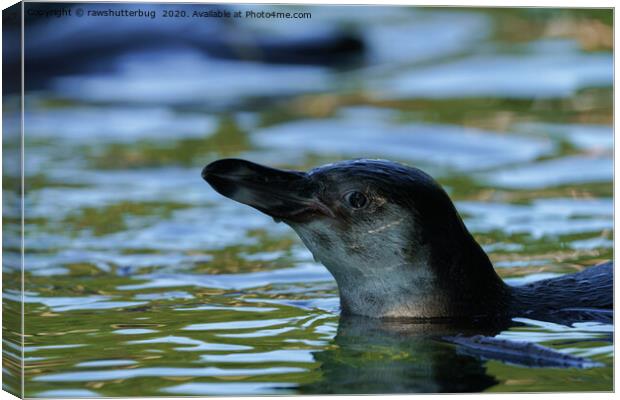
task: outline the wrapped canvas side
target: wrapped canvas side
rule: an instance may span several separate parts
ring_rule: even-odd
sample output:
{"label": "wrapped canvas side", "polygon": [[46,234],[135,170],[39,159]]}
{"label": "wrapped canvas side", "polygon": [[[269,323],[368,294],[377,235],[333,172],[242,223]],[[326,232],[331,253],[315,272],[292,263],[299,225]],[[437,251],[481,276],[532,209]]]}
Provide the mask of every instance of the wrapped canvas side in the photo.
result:
{"label": "wrapped canvas side", "polygon": [[3,10],[3,43],[2,60],[3,64],[2,157],[2,215],[3,219],[2,230],[2,281],[3,285],[2,318],[3,390],[23,398],[23,297],[24,293],[23,278],[23,248],[22,244],[23,222],[23,200],[24,188],[22,175],[23,153],[21,128],[22,100],[20,95],[22,82],[21,53],[21,43],[22,3],[21,2]]}

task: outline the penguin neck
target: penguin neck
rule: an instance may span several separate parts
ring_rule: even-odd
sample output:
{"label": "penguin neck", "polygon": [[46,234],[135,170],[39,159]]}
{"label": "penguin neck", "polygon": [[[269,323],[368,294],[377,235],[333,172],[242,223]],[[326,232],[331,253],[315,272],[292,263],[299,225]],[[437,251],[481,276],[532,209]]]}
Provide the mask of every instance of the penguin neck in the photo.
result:
{"label": "penguin neck", "polygon": [[434,240],[417,239],[409,247],[402,262],[393,262],[388,259],[375,260],[373,264],[364,264],[360,261],[350,260],[346,268],[328,259],[321,260],[334,276],[338,284],[343,313],[384,318],[419,318],[423,319],[444,318],[454,319],[503,314],[508,312],[511,293],[509,288],[496,273],[487,255],[463,225],[462,230],[452,231],[453,235],[434,236]]}
{"label": "penguin neck", "polygon": [[458,237],[442,241],[431,248],[430,264],[438,281],[438,290],[450,314],[464,317],[476,315],[481,316],[503,314],[507,312],[512,295],[511,290],[497,274],[488,256],[460,220],[461,228]]}

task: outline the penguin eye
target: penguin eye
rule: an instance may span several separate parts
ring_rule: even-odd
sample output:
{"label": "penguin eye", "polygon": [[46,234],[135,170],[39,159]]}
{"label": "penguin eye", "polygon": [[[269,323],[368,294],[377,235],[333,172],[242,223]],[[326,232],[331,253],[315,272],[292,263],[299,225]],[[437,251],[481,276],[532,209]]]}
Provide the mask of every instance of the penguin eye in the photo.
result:
{"label": "penguin eye", "polygon": [[368,201],[367,197],[361,192],[357,191],[351,191],[344,195],[344,199],[349,206],[355,209],[359,209],[363,208],[367,205]]}

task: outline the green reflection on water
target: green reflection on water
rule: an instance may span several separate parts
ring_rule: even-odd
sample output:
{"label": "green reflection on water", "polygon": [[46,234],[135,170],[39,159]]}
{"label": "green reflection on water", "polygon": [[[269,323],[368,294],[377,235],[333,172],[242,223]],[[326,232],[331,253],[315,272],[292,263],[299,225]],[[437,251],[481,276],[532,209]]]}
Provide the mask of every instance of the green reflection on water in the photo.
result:
{"label": "green reflection on water", "polygon": [[216,133],[200,138],[190,138],[174,140],[174,132],[170,132],[170,140],[163,143],[146,140],[132,144],[111,144],[96,150],[96,154],[90,159],[94,168],[107,169],[119,169],[153,167],[157,167],[173,165],[194,165],[212,157],[216,154],[223,156],[234,155],[249,148],[247,136],[236,124],[233,118],[223,115]]}

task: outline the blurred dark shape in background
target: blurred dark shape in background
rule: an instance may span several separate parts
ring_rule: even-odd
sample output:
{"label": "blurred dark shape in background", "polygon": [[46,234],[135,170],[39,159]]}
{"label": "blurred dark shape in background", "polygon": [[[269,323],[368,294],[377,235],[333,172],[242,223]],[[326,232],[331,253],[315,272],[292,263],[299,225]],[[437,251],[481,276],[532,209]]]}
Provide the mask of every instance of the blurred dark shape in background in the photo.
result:
{"label": "blurred dark shape in background", "polygon": [[[51,80],[57,76],[114,71],[118,58],[130,53],[154,50],[164,52],[169,50],[186,49],[197,50],[208,56],[221,59],[252,61],[264,63],[297,65],[301,64],[339,67],[357,64],[363,59],[364,43],[358,34],[337,29],[328,29],[317,31],[306,31],[296,35],[261,32],[236,22],[234,18],[220,17],[206,17],[207,13],[233,12],[225,6],[206,4],[107,4],[27,3],[26,7],[24,51],[25,73],[28,77],[25,91],[47,89]],[[19,48],[9,48],[5,64],[10,71],[20,67]],[[119,12],[124,10],[144,13],[133,17],[95,16],[89,13]],[[20,24],[15,24],[5,29],[5,36],[11,40],[20,36]],[[21,86],[14,80],[5,80],[7,90],[14,93]],[[165,11],[183,12],[184,17],[165,17]],[[203,17],[192,17],[194,12],[202,13]]]}

